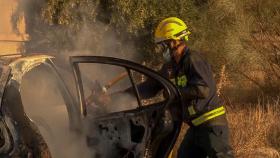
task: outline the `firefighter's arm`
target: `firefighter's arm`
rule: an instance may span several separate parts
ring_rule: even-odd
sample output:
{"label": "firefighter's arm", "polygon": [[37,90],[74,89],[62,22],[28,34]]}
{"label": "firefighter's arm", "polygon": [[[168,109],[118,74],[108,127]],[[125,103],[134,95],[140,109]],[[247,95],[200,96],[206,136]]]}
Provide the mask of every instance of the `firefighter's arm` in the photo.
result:
{"label": "firefighter's arm", "polygon": [[179,88],[179,90],[182,96],[185,100],[199,99],[203,99],[206,98],[209,94],[209,87],[201,85],[188,85],[188,86],[183,88]]}
{"label": "firefighter's arm", "polygon": [[[148,78],[147,80],[137,85],[137,88],[142,99],[145,99],[150,98],[156,95],[162,88],[160,84],[155,80]],[[123,91],[123,92],[127,93],[134,94],[134,90],[133,87],[130,87]]]}
{"label": "firefighter's arm", "polygon": [[183,87],[184,88],[179,88],[179,90],[184,99],[190,100],[195,99],[203,99],[209,96],[210,90],[209,86],[207,83],[207,79],[211,73],[209,73],[209,69],[208,69],[207,65],[205,65],[204,61],[196,56],[192,56],[191,54],[189,61],[190,62],[186,62],[185,67],[188,67],[189,72],[187,73],[188,75],[188,79],[187,86]]}
{"label": "firefighter's arm", "polygon": [[[163,89],[163,88],[159,82],[151,78],[147,78],[147,80],[137,85],[137,88],[140,94],[142,100],[143,99],[147,99],[152,97],[156,95],[157,95],[158,92]],[[166,76],[165,74],[166,69],[166,65],[163,65],[159,71],[158,72],[164,76]],[[123,92],[133,94],[134,94],[134,90],[133,87],[130,87],[121,92]]]}

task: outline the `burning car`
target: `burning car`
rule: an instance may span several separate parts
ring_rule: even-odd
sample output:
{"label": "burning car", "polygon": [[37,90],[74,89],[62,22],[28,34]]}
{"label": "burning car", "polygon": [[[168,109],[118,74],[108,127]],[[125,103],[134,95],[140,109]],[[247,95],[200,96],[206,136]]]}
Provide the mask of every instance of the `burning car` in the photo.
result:
{"label": "burning car", "polygon": [[[0,95],[1,110],[0,121],[0,157],[96,157],[113,157],[120,158],[127,157],[131,158],[146,157],[168,157],[179,134],[182,123],[179,117],[183,111],[179,93],[171,82],[155,72],[139,64],[118,58],[95,56],[73,56],[69,58],[70,64],[66,67],[61,66],[55,57],[44,55],[9,55],[0,57]],[[154,80],[162,86],[165,92],[165,97],[158,95],[154,98],[144,99],[137,86],[141,82],[148,78]],[[111,101],[110,105],[102,105],[94,99],[100,93],[115,94],[128,87],[132,87],[133,94],[118,93],[117,100]],[[82,152],[76,148],[83,148]],[[90,97],[93,101],[87,102]],[[116,78],[119,74],[123,74]]]}

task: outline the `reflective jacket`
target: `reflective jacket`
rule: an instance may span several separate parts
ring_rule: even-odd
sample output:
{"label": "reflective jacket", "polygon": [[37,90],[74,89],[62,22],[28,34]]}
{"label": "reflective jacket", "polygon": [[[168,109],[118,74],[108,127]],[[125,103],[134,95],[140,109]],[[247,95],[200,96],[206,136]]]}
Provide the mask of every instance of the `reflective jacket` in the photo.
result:
{"label": "reflective jacket", "polygon": [[[216,92],[216,85],[211,68],[207,61],[202,58],[199,52],[195,52],[190,50],[189,48],[185,48],[183,57],[181,59],[178,64],[174,62],[164,64],[159,72],[164,76],[172,81],[177,87],[183,98],[183,103],[186,107],[185,116],[185,120],[188,124],[192,125],[197,126],[209,120],[222,115],[226,113]],[[163,88],[154,80],[149,79],[137,86],[141,94],[141,97],[147,98],[156,95],[158,91]]]}

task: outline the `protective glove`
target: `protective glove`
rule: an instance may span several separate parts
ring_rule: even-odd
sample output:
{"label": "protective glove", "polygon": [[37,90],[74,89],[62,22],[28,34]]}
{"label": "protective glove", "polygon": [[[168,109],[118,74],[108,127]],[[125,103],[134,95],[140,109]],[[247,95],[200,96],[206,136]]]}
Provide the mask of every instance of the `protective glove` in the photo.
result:
{"label": "protective glove", "polygon": [[97,97],[97,101],[102,105],[109,105],[112,101],[111,97],[109,97],[111,96],[106,93],[102,93]]}

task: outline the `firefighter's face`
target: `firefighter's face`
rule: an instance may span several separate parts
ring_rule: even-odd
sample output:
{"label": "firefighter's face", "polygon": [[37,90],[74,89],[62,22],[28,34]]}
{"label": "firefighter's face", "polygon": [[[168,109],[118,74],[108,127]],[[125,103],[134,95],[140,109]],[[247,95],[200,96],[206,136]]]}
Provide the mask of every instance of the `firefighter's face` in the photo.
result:
{"label": "firefighter's face", "polygon": [[159,50],[163,53],[163,57],[166,62],[168,62],[175,58],[176,57],[178,53],[177,49],[180,44],[180,41],[174,40],[167,40],[165,41],[164,41],[159,44],[158,45],[158,50]]}
{"label": "firefighter's face", "polygon": [[170,50],[170,54],[172,60],[173,59],[177,64],[180,60],[184,51],[184,49],[186,46],[184,42],[179,40],[170,40],[166,41],[166,46],[167,44]]}
{"label": "firefighter's face", "polygon": [[172,58],[175,56],[176,56],[178,46],[180,45],[180,41],[176,40],[169,40],[165,41],[166,44],[170,50],[170,54]]}

